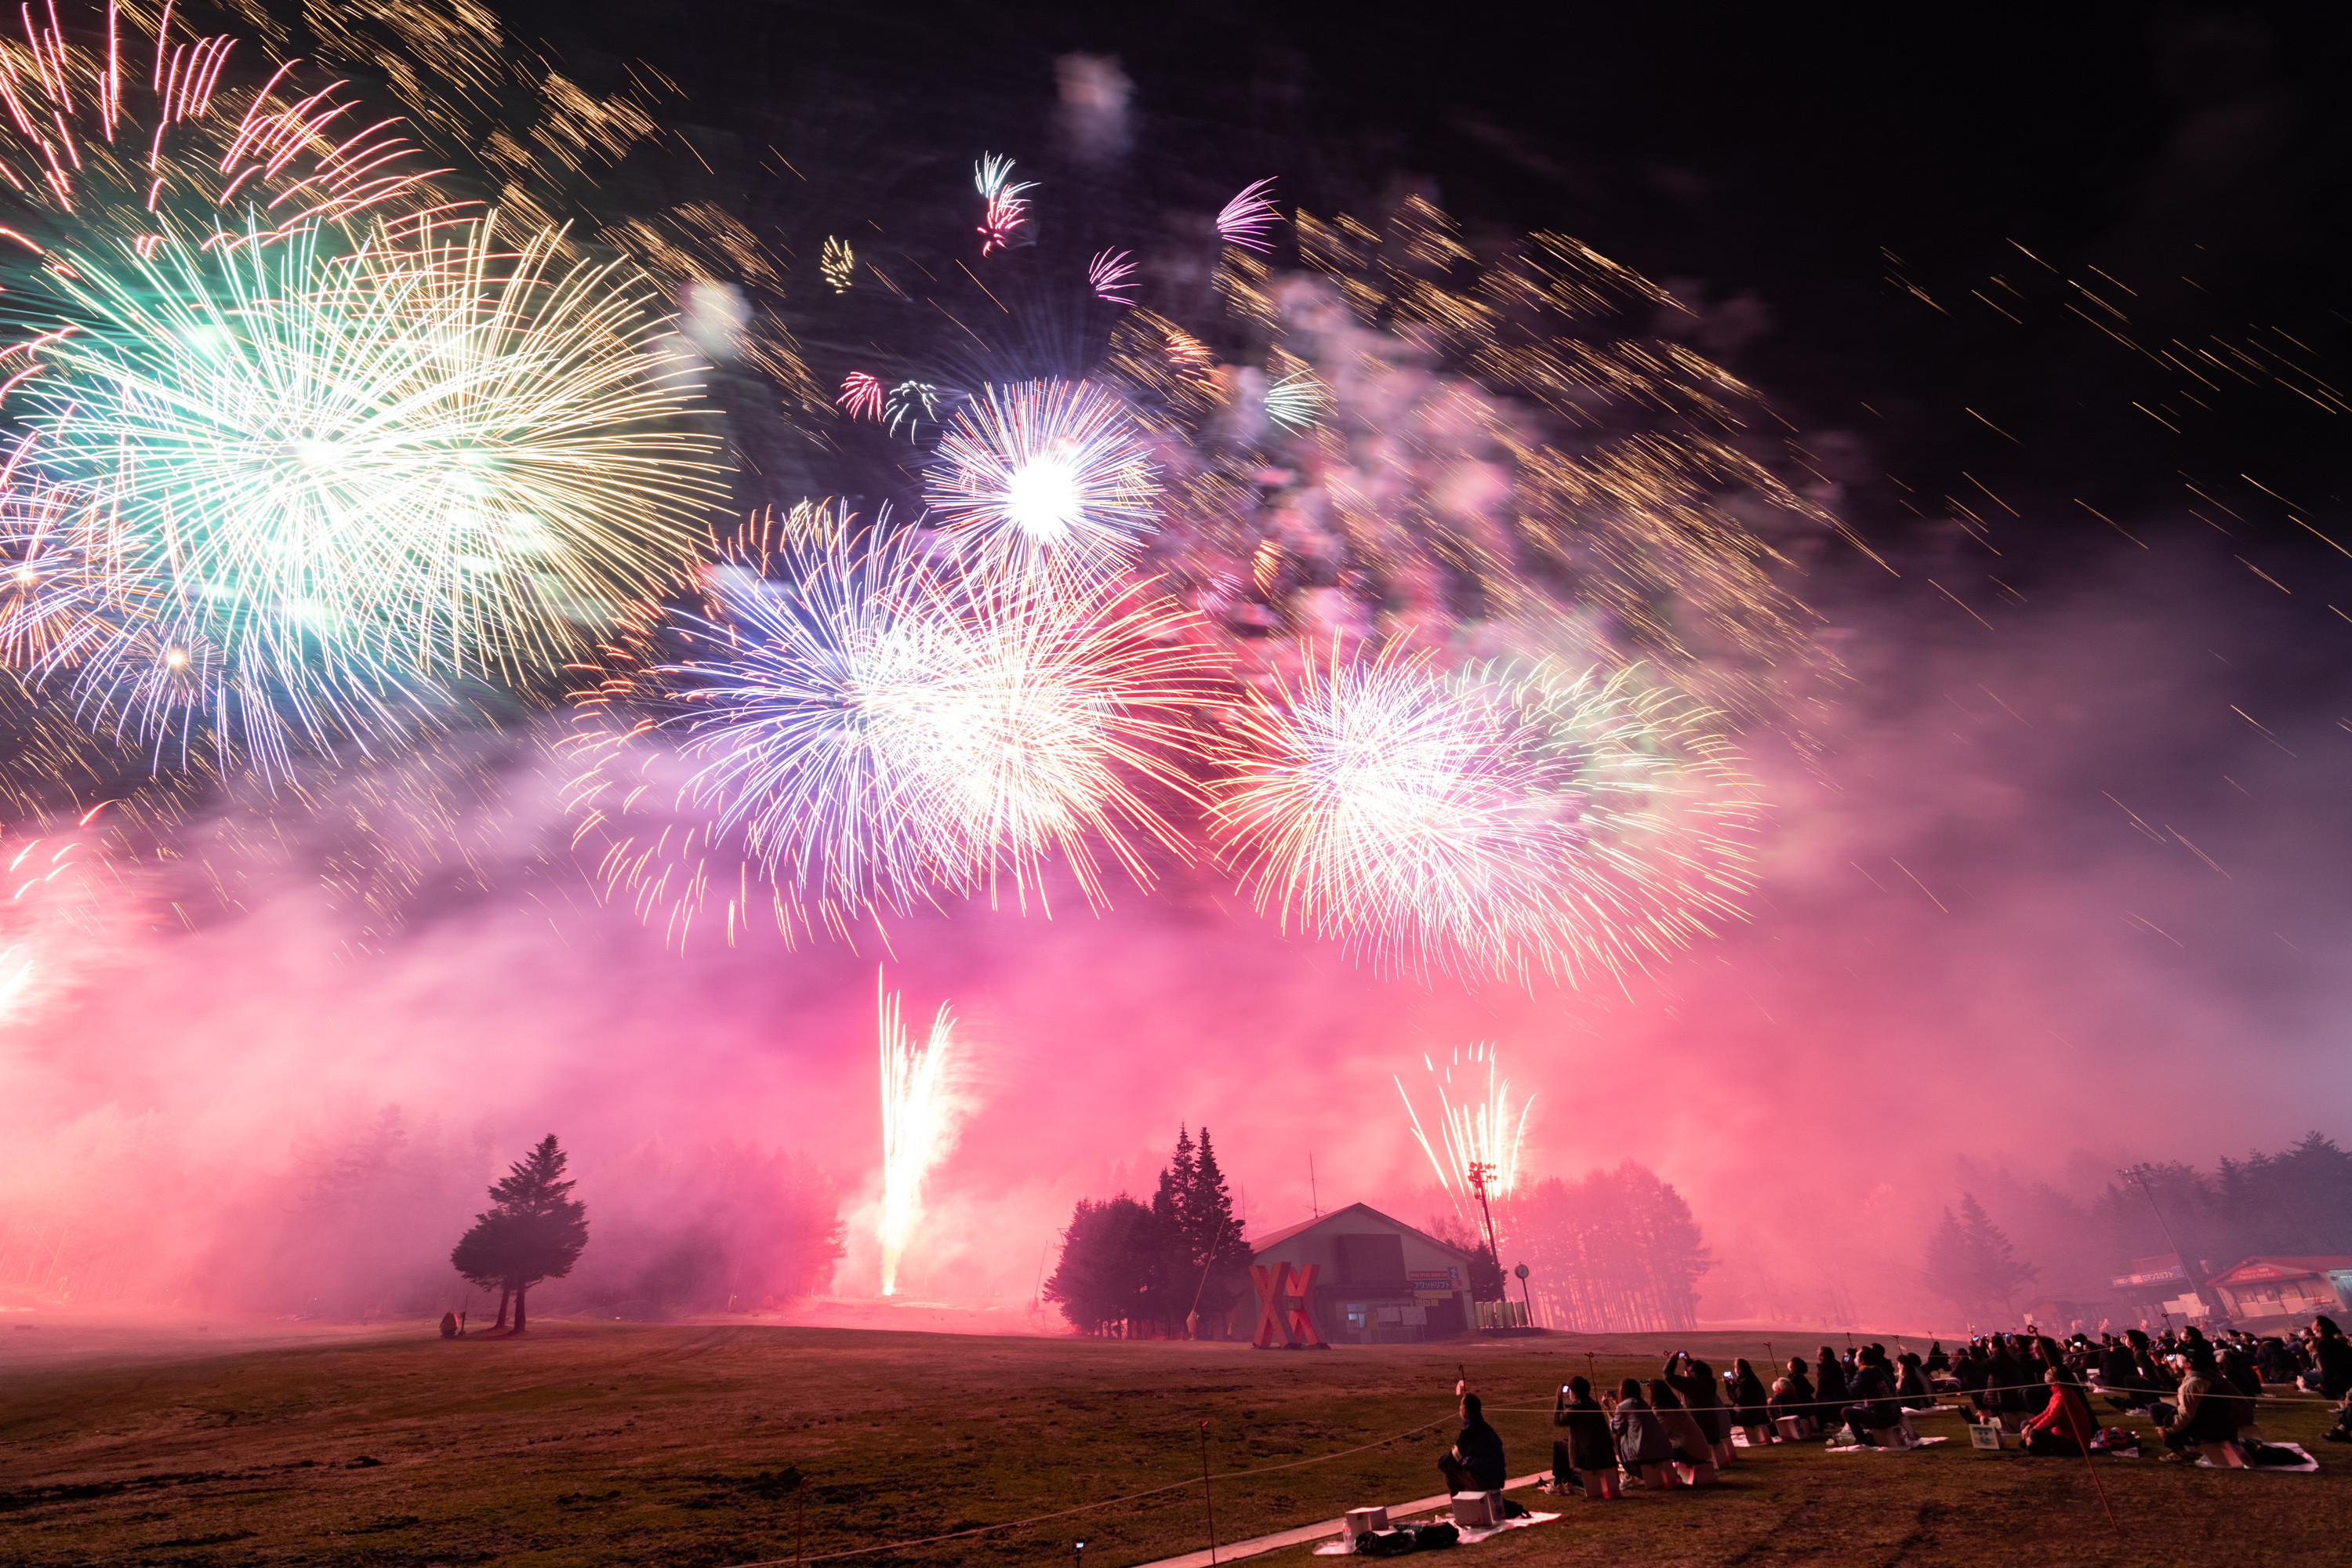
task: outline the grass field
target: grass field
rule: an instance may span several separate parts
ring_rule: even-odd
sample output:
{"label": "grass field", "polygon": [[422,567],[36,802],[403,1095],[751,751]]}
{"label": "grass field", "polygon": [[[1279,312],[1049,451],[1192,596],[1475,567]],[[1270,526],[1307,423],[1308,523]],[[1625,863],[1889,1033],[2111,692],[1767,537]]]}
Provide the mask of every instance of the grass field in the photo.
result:
{"label": "grass field", "polygon": [[[1574,1372],[1652,1374],[1668,1349],[1688,1347],[1724,1364],[1763,1345],[1722,1335],[1575,1337],[1278,1353],[1230,1345],[1000,1338],[773,1327],[593,1324],[557,1319],[520,1338],[442,1342],[428,1329],[165,1361],[10,1358],[0,1415],[0,1562],[34,1564],[737,1564],[792,1556],[803,1517],[810,1557],[1021,1519],[1189,1480],[1190,1486],[1031,1526],[866,1557],[892,1563],[1069,1563],[1072,1540],[1087,1540],[1087,1563],[1118,1568],[1205,1545],[1200,1423],[1207,1423],[1213,1488],[1217,1535],[1226,1542],[1440,1490],[1433,1459],[1448,1438],[1457,1363],[1486,1398],[1519,1475],[1549,1467],[1550,1392]],[[2352,1465],[2337,1466],[2316,1408],[2264,1412],[2269,1436],[2311,1447],[2326,1468],[2307,1478],[2102,1460],[2121,1532],[2108,1528],[2084,1463],[1972,1451],[1956,1417],[1922,1417],[1921,1430],[1954,1440],[1905,1455],[1830,1455],[1816,1444],[1746,1451],[1716,1489],[1600,1503],[1524,1496],[1564,1519],[1465,1550],[1465,1566],[1562,1557],[1659,1565],[1967,1563],[2293,1564],[2351,1562]],[[1322,1465],[1294,1462],[1369,1443],[1379,1445]],[[1257,1561],[1301,1564],[1302,1548]]]}

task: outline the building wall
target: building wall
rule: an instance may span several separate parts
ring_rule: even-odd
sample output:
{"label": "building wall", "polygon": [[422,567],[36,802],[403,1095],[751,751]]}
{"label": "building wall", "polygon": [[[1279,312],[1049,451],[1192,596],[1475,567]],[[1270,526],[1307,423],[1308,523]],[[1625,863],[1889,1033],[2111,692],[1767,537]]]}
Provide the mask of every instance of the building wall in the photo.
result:
{"label": "building wall", "polygon": [[1467,1264],[1460,1255],[1427,1242],[1418,1235],[1360,1212],[1342,1211],[1325,1223],[1256,1253],[1255,1260],[1264,1266],[1276,1261],[1320,1267],[1309,1310],[1321,1336],[1332,1343],[1407,1342],[1450,1337],[1466,1331],[1469,1321]]}

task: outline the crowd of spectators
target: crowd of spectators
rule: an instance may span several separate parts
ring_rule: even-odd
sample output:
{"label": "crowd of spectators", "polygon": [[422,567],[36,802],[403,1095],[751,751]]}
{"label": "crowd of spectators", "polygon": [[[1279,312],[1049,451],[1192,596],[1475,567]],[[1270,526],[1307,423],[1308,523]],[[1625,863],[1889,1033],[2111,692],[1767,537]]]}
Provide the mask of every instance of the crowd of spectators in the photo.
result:
{"label": "crowd of spectators", "polygon": [[2327,1441],[2352,1442],[2352,1344],[2333,1320],[2324,1316],[2298,1333],[2263,1337],[2224,1328],[2210,1337],[2194,1326],[2153,1336],[2139,1330],[2057,1339],[2035,1331],[1979,1335],[1948,1354],[1938,1341],[1925,1356],[1873,1343],[1791,1359],[1769,1387],[1744,1357],[1719,1377],[1705,1361],[1677,1352],[1651,1381],[1630,1378],[1597,1398],[1587,1378],[1573,1377],[1555,1400],[1552,1490],[1613,1499],[1629,1482],[1661,1489],[1707,1485],[1734,1459],[1734,1429],[1752,1446],[1821,1437],[1864,1446],[1907,1447],[1916,1440],[1906,1413],[1936,1407],[1940,1396],[1957,1395],[1978,1426],[1999,1428],[2033,1457],[2137,1451],[2139,1436],[2122,1427],[2103,1427],[2093,1401],[2152,1423],[2168,1462],[2189,1463],[2211,1451],[2231,1464],[2299,1460],[2265,1444],[2255,1408],[2268,1384],[2285,1394],[2323,1397],[2335,1407]]}

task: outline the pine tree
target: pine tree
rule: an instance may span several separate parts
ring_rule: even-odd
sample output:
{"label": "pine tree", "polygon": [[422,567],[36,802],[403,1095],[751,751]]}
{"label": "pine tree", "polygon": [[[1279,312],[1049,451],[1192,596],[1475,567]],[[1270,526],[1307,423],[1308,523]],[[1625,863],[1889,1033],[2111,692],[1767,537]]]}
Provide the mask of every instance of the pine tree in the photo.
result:
{"label": "pine tree", "polygon": [[1104,1203],[1082,1199],[1076,1205],[1057,1267],[1043,1287],[1044,1298],[1057,1302],[1072,1325],[1083,1333],[1101,1333],[1115,1325],[1163,1317],[1167,1295],[1166,1264],[1171,1239],[1165,1226],[1150,1209],[1124,1194]]}
{"label": "pine tree", "polygon": [[1247,1267],[1252,1257],[1212,1143],[1210,1131],[1204,1126],[1199,1143],[1188,1200],[1184,1207],[1185,1240],[1194,1266],[1200,1270],[1193,1295],[1199,1310],[1205,1317],[1220,1317],[1240,1302],[1247,1293]]}
{"label": "pine tree", "polygon": [[1995,1225],[1972,1194],[1964,1193],[1958,1216],[1947,1208],[1931,1238],[1922,1279],[1930,1289],[1967,1313],[1988,1315],[1997,1307],[2004,1317],[2013,1314],[2016,1292],[2039,1277],[2039,1268],[2017,1259],[2008,1237]]}
{"label": "pine tree", "polygon": [[584,1203],[568,1196],[576,1183],[562,1178],[568,1161],[551,1132],[488,1191],[494,1204],[462,1237],[451,1254],[453,1268],[484,1289],[494,1282],[514,1300],[513,1332],[526,1331],[526,1291],[545,1279],[561,1279],[571,1272],[588,1239]]}
{"label": "pine tree", "polygon": [[1192,1201],[1196,1175],[1195,1149],[1185,1125],[1180,1122],[1180,1134],[1171,1163],[1161,1171],[1151,1205],[1153,1214],[1171,1228],[1172,1233],[1190,1241],[1189,1208]]}

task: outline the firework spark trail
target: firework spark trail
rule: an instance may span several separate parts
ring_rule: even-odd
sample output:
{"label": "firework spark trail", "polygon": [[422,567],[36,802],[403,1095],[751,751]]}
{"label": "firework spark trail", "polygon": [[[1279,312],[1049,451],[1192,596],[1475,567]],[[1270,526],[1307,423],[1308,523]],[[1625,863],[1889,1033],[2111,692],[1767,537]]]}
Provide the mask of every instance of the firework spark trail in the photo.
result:
{"label": "firework spark trail", "polygon": [[937,445],[926,493],[950,542],[992,567],[1019,571],[1040,567],[1090,575],[1116,569],[1132,556],[1155,521],[1159,484],[1139,435],[1118,397],[1083,381],[1037,381],[987,388],[956,413]]}
{"label": "firework spark trail", "polygon": [[882,384],[876,376],[865,371],[853,371],[845,376],[836,402],[850,418],[866,417],[880,420],[883,416],[886,395]]}
{"label": "firework spark trail", "polygon": [[975,165],[975,186],[986,203],[978,232],[982,237],[982,256],[1008,245],[1018,230],[1025,224],[1028,203],[1022,193],[1036,188],[1034,182],[1013,182],[1011,177],[1013,163],[1008,158],[990,153]]}
{"label": "firework spark trail", "polygon": [[1264,408],[1267,418],[1281,428],[1295,433],[1313,427],[1328,397],[1321,383],[1309,372],[1299,371],[1270,382],[1264,396]]}
{"label": "firework spark trail", "polygon": [[1279,211],[1264,195],[1276,183],[1270,177],[1255,181],[1242,190],[1221,210],[1216,221],[1220,237],[1227,244],[1264,253],[1272,248],[1265,235],[1280,218]]}
{"label": "firework spark trail", "polygon": [[1144,589],[947,578],[929,564],[908,531],[887,538],[844,526],[779,558],[764,533],[753,529],[709,577],[705,613],[675,616],[667,634],[680,656],[619,671],[583,704],[588,758],[572,791],[583,833],[607,838],[603,875],[681,943],[706,903],[722,902],[730,942],[755,905],[753,881],[763,885],[782,931],[835,932],[946,898],[1003,891],[1047,909],[1045,866],[1066,865],[1091,903],[1103,902],[1110,867],[1144,887],[1153,879],[1147,850],[1186,851],[1157,801],[1192,794],[1181,763],[1193,711],[1217,705],[1216,663],[1189,616]]}
{"label": "firework spark trail", "polygon": [[[168,5],[147,49],[123,26],[145,32],[150,18],[110,4],[87,38],[66,30],[51,6],[45,24],[25,9],[23,38],[0,37],[0,174],[20,201],[73,219],[77,228],[100,220],[120,228],[125,240],[155,234],[163,216],[234,205],[266,215],[262,232],[274,238],[320,220],[346,217],[415,192],[436,172],[417,169],[415,151],[397,131],[399,120],[369,117],[335,85],[306,92],[292,85],[293,61],[278,67],[258,89],[225,82],[235,40],[222,35],[173,40]],[[246,226],[233,223],[221,232],[232,241],[246,237]]]}
{"label": "firework spark trail", "polygon": [[[1439,1132],[1445,1152],[1443,1160],[1433,1146],[1399,1076],[1394,1078],[1416,1138],[1460,1217],[1475,1227],[1482,1218],[1475,1207],[1475,1185],[1466,1175],[1474,1164],[1487,1168],[1486,1191],[1490,1200],[1505,1201],[1516,1192],[1520,1179],[1522,1149],[1535,1098],[1532,1094],[1513,1109],[1508,1080],[1498,1076],[1499,1052],[1492,1043],[1478,1042],[1466,1049],[1457,1047],[1446,1068],[1424,1060],[1437,1082]],[[1485,1065],[1486,1079],[1479,1099],[1456,1104],[1449,1092],[1454,1068]]]}
{"label": "firework spark trail", "polygon": [[1089,285],[1096,296],[1107,302],[1125,307],[1133,305],[1132,291],[1137,265],[1129,251],[1107,249],[1090,258],[1088,269]]}
{"label": "firework spark trail", "polygon": [[374,238],[347,258],[321,254],[315,227],[276,245],[220,247],[174,238],[148,258],[73,255],[74,274],[53,284],[81,328],[46,345],[47,373],[22,392],[37,405],[35,462],[47,479],[86,492],[84,559],[105,562],[112,579],[100,601],[70,606],[29,673],[37,684],[60,677],[85,720],[184,766],[197,733],[269,774],[291,766],[291,746],[406,725],[454,681],[532,679],[581,651],[649,583],[677,575],[691,550],[690,522],[713,491],[705,437],[678,429],[695,388],[647,374],[642,347],[657,323],[639,286],[598,266],[553,270],[549,234],[503,247],[488,218],[439,243]]}
{"label": "firework spark trail", "polygon": [[853,286],[855,274],[855,254],[849,244],[840,237],[828,237],[823,246],[820,260],[820,275],[835,294],[845,293]]}
{"label": "firework spark trail", "polygon": [[1748,879],[1737,841],[1758,809],[1702,710],[1635,683],[1636,671],[1572,673],[1549,660],[1521,667],[1484,661],[1442,675],[1429,654],[1392,645],[1372,658],[1349,661],[1336,643],[1297,679],[1255,694],[1230,721],[1216,760],[1223,773],[1210,827],[1260,910],[1276,909],[1284,924],[1340,940],[1383,972],[1528,982],[1537,972],[1577,984],[1595,972],[1618,978],[1706,931],[1709,920],[1734,918]]}

